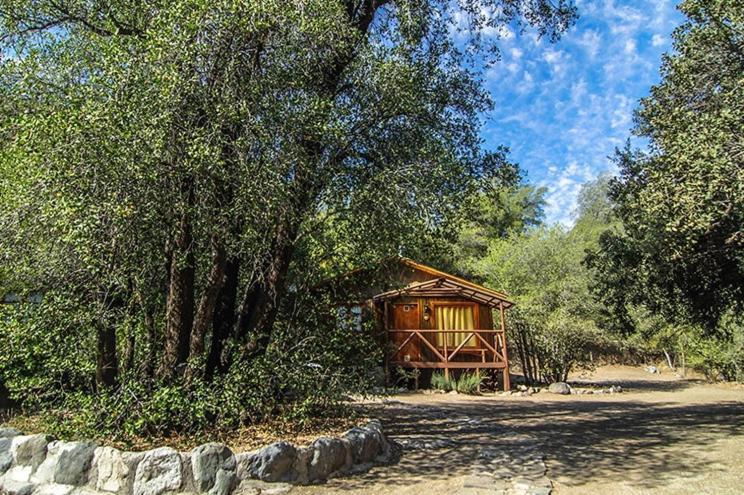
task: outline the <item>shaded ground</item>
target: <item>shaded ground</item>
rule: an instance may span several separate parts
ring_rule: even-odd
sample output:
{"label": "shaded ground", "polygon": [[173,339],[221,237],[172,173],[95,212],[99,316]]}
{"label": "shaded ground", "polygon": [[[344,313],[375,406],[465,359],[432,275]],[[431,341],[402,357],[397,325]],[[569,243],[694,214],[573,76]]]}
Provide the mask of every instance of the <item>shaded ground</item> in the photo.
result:
{"label": "shaded ground", "polygon": [[542,392],[531,397],[479,397],[412,394],[395,397],[376,410],[391,437],[406,446],[400,461],[395,465],[376,468],[364,475],[334,480],[322,486],[295,488],[291,493],[297,495],[346,493],[371,494],[454,494],[474,493],[467,483],[484,451],[512,454],[504,463],[517,464],[527,452],[538,451],[544,460],[555,494],[727,494],[744,493],[744,388],[739,386],[713,385],[694,380],[683,380],[671,375],[651,375],[640,369],[614,367],[601,369],[595,376],[576,378],[586,382],[622,385],[627,391],[621,394],[557,396]]}

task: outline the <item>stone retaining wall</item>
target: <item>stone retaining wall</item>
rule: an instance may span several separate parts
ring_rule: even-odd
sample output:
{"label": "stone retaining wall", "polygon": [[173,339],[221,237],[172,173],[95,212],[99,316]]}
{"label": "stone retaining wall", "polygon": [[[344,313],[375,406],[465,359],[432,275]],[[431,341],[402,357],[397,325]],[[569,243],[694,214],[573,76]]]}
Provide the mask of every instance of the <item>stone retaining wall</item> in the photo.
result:
{"label": "stone retaining wall", "polygon": [[278,442],[255,451],[235,454],[225,445],[214,443],[202,445],[188,452],[180,452],[165,446],[145,452],[125,452],[109,447],[100,447],[92,442],[61,442],[43,434],[25,435],[14,429],[0,427],[0,492],[12,495],[71,495],[84,494],[159,495],[167,493],[207,493],[211,495],[224,495],[241,492],[241,484],[248,484],[255,480],[304,484],[324,480],[338,475],[364,471],[376,463],[387,463],[391,457],[391,447],[378,420],[372,420],[367,425],[351,429],[340,437],[322,437],[306,447],[297,447],[287,442]]}

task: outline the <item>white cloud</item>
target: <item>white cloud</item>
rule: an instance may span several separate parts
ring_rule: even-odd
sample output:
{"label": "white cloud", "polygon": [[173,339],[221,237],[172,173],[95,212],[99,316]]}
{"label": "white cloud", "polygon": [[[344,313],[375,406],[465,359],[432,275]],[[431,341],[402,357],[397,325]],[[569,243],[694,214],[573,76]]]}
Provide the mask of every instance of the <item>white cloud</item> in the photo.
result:
{"label": "white cloud", "polygon": [[630,38],[625,41],[624,50],[625,53],[629,55],[634,55],[636,52],[636,43],[635,39]]}
{"label": "white cloud", "polygon": [[651,39],[651,43],[653,47],[657,47],[665,45],[666,43],[665,37],[659,34],[654,34]]}
{"label": "white cloud", "polygon": [[590,59],[595,59],[600,47],[601,42],[602,44],[602,38],[598,32],[588,28],[576,41],[582,48]]}

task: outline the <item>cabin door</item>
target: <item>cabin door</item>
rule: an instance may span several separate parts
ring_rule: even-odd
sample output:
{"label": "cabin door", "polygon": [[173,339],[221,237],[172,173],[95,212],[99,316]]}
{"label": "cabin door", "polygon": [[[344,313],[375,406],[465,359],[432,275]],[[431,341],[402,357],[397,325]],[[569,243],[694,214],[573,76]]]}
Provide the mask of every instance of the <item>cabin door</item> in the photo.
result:
{"label": "cabin door", "polygon": [[[402,303],[393,305],[394,329],[399,330],[416,329],[420,329],[420,317],[419,304],[415,303]],[[421,361],[420,342],[418,338],[414,337],[401,349],[394,358],[395,361]],[[406,332],[393,333],[393,341],[396,349],[408,339],[411,334]]]}

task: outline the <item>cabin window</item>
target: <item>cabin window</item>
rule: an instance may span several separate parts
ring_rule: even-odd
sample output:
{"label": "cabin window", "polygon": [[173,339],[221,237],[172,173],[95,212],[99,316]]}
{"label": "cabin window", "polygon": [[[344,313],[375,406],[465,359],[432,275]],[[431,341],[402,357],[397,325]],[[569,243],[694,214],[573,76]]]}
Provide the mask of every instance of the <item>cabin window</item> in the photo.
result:
{"label": "cabin window", "polygon": [[361,332],[362,328],[362,305],[353,305],[351,306],[343,306],[338,308],[338,317],[340,328]]}
{"label": "cabin window", "polygon": [[[468,335],[467,331],[475,329],[475,307],[472,305],[437,305],[435,310],[437,329],[444,330],[465,330],[457,333],[452,332],[436,334],[436,339],[438,347],[444,347],[446,342],[447,348],[454,348],[462,344]],[[464,347],[476,347],[476,339],[474,335],[468,339]]]}

